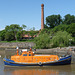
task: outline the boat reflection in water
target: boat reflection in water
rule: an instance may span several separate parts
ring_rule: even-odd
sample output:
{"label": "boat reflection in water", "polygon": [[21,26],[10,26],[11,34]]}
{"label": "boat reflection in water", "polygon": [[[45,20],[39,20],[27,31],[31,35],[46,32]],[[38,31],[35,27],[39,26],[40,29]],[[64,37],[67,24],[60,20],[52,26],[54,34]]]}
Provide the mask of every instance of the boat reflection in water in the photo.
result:
{"label": "boat reflection in water", "polygon": [[13,72],[13,75],[15,74],[20,75],[51,75],[49,74],[54,75],[59,75],[58,71],[50,70],[43,70],[39,69],[37,70],[33,69],[31,70],[17,70]]}
{"label": "boat reflection in water", "polygon": [[26,67],[28,68],[20,67],[15,68],[13,67],[5,67],[4,71],[5,75],[62,75],[60,74],[64,75],[62,74],[67,75],[71,74],[71,65],[66,65],[68,66],[59,66],[45,67]]}
{"label": "boat reflection in water", "polygon": [[[11,70],[9,73],[9,75],[59,75],[59,72],[55,70],[51,70],[47,69],[49,70],[43,69],[20,69],[18,70]],[[5,74],[7,75],[9,70],[4,72],[6,73]]]}

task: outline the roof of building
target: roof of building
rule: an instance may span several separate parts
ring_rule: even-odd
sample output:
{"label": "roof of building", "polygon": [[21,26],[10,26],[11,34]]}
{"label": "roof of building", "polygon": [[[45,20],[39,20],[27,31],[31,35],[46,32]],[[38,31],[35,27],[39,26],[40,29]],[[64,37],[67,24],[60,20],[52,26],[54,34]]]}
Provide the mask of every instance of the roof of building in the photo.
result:
{"label": "roof of building", "polygon": [[[33,37],[31,36],[26,34],[22,37]],[[36,35],[32,36],[35,37],[36,37]]]}

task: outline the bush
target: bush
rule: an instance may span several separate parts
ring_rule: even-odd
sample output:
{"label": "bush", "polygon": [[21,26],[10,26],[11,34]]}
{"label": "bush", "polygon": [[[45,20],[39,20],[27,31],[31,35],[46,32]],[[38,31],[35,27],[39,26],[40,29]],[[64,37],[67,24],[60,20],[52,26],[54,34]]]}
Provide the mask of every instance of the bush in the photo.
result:
{"label": "bush", "polygon": [[22,31],[18,31],[16,35],[17,36],[17,40],[20,41],[22,40],[22,33],[23,35]]}
{"label": "bush", "polygon": [[[69,46],[70,42],[73,42],[74,40],[72,36],[70,35],[72,34],[70,34],[65,31],[61,32],[63,31],[58,31],[57,34],[56,32],[54,37],[53,35],[52,42],[53,46],[51,47],[60,47]],[[73,39],[71,41],[68,39]]]}
{"label": "bush", "polygon": [[14,40],[14,34],[11,32],[6,32],[5,37],[6,42],[7,41],[11,41]]}
{"label": "bush", "polygon": [[39,37],[36,37],[34,40],[34,41],[36,44],[35,48],[42,49],[46,49],[50,48],[50,39],[49,35],[45,33],[46,34],[39,35]]}
{"label": "bush", "polygon": [[0,41],[4,41],[5,40],[5,36],[6,32],[7,31],[4,30],[0,31]]}

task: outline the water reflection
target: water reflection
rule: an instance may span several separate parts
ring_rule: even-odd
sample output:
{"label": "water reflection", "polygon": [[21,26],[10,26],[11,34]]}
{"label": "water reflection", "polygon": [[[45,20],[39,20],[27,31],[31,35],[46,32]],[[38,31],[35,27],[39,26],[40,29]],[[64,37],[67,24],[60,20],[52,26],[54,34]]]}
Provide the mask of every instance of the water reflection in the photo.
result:
{"label": "water reflection", "polygon": [[[58,71],[50,70],[46,70],[36,69],[26,70],[22,69],[24,70],[15,70],[10,73],[13,75],[59,75],[59,72]],[[5,73],[6,73],[6,72],[5,71]],[[7,72],[7,74],[8,74],[8,73]]]}
{"label": "water reflection", "polygon": [[54,66],[44,67],[4,67],[4,64],[2,59],[3,57],[4,59],[5,53],[8,58],[10,57],[10,56],[15,54],[15,51],[11,52],[10,51],[8,52],[0,51],[0,55],[2,55],[2,58],[0,58],[0,75],[75,75],[75,63],[74,63],[70,65]]}
{"label": "water reflection", "polygon": [[48,66],[44,67],[5,67],[3,63],[2,59],[0,59],[0,75],[75,75],[75,64],[68,65],[56,66],[52,66],[46,67]]}
{"label": "water reflection", "polygon": [[3,69],[4,71],[4,64],[2,58],[0,58],[0,75],[4,75]]}
{"label": "water reflection", "polygon": [[5,67],[4,70],[5,74],[8,75],[67,75],[71,74],[71,65],[66,65],[68,66],[64,65],[66,66],[57,66],[43,67]]}

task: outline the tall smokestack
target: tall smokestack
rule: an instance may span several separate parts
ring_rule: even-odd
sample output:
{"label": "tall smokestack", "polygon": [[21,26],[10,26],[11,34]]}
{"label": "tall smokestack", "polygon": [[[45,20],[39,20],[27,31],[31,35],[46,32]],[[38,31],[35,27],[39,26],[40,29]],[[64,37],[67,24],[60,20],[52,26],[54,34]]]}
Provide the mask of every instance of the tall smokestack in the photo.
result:
{"label": "tall smokestack", "polygon": [[41,4],[41,30],[44,29],[44,4]]}

